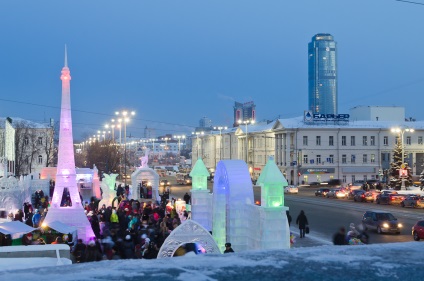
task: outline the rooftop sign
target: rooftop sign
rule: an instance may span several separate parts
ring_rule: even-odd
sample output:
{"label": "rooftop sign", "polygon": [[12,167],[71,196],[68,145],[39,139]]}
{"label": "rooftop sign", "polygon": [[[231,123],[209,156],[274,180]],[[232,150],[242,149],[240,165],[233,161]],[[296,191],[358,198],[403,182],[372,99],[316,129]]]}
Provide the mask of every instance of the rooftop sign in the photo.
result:
{"label": "rooftop sign", "polygon": [[350,114],[326,114],[314,113],[311,111],[304,111],[304,121],[306,122],[325,121],[349,121]]}

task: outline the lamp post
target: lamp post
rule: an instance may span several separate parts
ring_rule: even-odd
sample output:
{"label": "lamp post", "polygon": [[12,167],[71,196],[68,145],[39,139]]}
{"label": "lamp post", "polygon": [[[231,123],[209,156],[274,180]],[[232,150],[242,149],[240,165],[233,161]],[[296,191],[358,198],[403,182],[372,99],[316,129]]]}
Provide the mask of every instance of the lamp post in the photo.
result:
{"label": "lamp post", "polygon": [[[224,126],[226,127],[219,126],[218,127],[214,127],[214,130],[219,130],[220,141],[219,154],[219,160],[222,160],[222,130],[225,130],[229,127]],[[217,164],[218,163],[214,164],[217,165]]]}
{"label": "lamp post", "polygon": [[178,139],[178,153],[180,156],[180,145],[181,139],[185,139],[187,137],[184,135],[177,135],[173,137],[176,139]]}
{"label": "lamp post", "polygon": [[[118,116],[122,116],[122,118],[118,119],[118,122],[123,122],[124,124],[124,185],[126,185],[126,177],[127,179],[126,170],[126,162],[127,164],[126,157],[126,146],[127,148],[126,139],[126,130],[127,124],[130,120],[130,116],[134,116],[135,114],[135,112],[133,111],[129,112],[125,110],[120,112],[118,111],[114,113]],[[120,130],[120,142],[121,140],[121,128]]]}
{"label": "lamp post", "polygon": [[[112,137],[113,143],[114,141],[114,132],[115,124],[105,124],[104,128],[105,127],[107,129],[111,128]],[[110,133],[110,131],[107,132]],[[112,120],[114,120],[113,118]]]}
{"label": "lamp post", "polygon": [[[401,143],[402,147],[401,154],[401,165],[404,166],[404,153],[405,155],[404,146],[405,148],[404,141],[404,134],[405,132],[409,133],[413,133],[415,130],[412,128],[403,128],[397,127],[391,129],[391,132],[397,134],[401,136]],[[404,176],[402,176],[401,181],[401,189],[404,188],[406,189],[405,184],[405,180]]]}
{"label": "lamp post", "polygon": [[248,132],[247,125],[249,124],[253,124],[256,122],[252,119],[247,119],[249,120],[238,120],[239,125],[240,124],[244,124],[245,125],[246,137],[246,164],[248,164]]}
{"label": "lamp post", "polygon": [[154,156],[155,158],[155,143],[156,139],[154,138],[148,140],[152,142],[152,147],[153,161],[155,160]]}

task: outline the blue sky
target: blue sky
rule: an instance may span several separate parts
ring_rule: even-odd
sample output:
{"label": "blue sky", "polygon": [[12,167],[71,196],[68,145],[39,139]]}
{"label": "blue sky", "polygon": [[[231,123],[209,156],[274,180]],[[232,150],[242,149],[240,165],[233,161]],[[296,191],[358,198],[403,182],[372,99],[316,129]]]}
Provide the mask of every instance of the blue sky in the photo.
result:
{"label": "blue sky", "polygon": [[405,3],[393,0],[367,0],[345,1],[336,0],[256,1],[247,0],[121,1],[66,1],[0,1],[0,47],[0,116],[15,116],[37,121],[59,118],[61,91],[60,71],[63,65],[64,45],[68,45],[68,59],[72,77],[71,88],[75,140],[93,134],[109,121],[116,110],[128,109],[137,111],[136,119],[127,127],[127,134],[142,136],[143,127],[156,128],[158,135],[189,133],[203,115],[211,118],[214,125],[232,125],[234,101],[245,102],[252,100],[256,103],[258,120],[301,116],[307,107],[307,44],[316,33],[332,33],[338,45],[339,113],[348,113],[349,108],[359,105],[393,105],[404,106],[408,116],[424,121],[424,113],[417,104],[423,103],[424,81],[423,66],[424,60],[422,28],[424,19],[424,6]]}

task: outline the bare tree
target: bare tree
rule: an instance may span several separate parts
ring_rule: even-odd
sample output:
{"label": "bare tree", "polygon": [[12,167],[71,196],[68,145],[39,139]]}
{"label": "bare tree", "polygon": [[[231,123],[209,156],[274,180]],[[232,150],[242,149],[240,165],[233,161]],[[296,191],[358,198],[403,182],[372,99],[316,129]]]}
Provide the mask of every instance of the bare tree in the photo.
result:
{"label": "bare tree", "polygon": [[37,135],[35,131],[31,127],[29,122],[25,120],[19,120],[17,121],[13,121],[13,125],[15,129],[15,174],[18,175],[26,174],[31,172],[31,164],[36,154],[38,154],[37,141]]}

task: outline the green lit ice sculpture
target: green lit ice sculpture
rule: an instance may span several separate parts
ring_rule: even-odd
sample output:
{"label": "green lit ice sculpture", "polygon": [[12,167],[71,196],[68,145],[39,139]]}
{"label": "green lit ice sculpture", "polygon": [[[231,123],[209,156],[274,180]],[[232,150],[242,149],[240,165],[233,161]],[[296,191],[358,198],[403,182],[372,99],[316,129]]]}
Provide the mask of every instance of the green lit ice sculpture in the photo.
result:
{"label": "green lit ice sculpture", "polygon": [[257,185],[261,185],[261,207],[279,207],[284,206],[284,188],[289,185],[287,181],[275,163],[273,159],[269,159],[260,176],[257,181]]}
{"label": "green lit ice sculpture", "polygon": [[207,190],[207,179],[210,175],[204,163],[200,157],[196,162],[192,170],[189,174],[192,179],[192,190]]}

